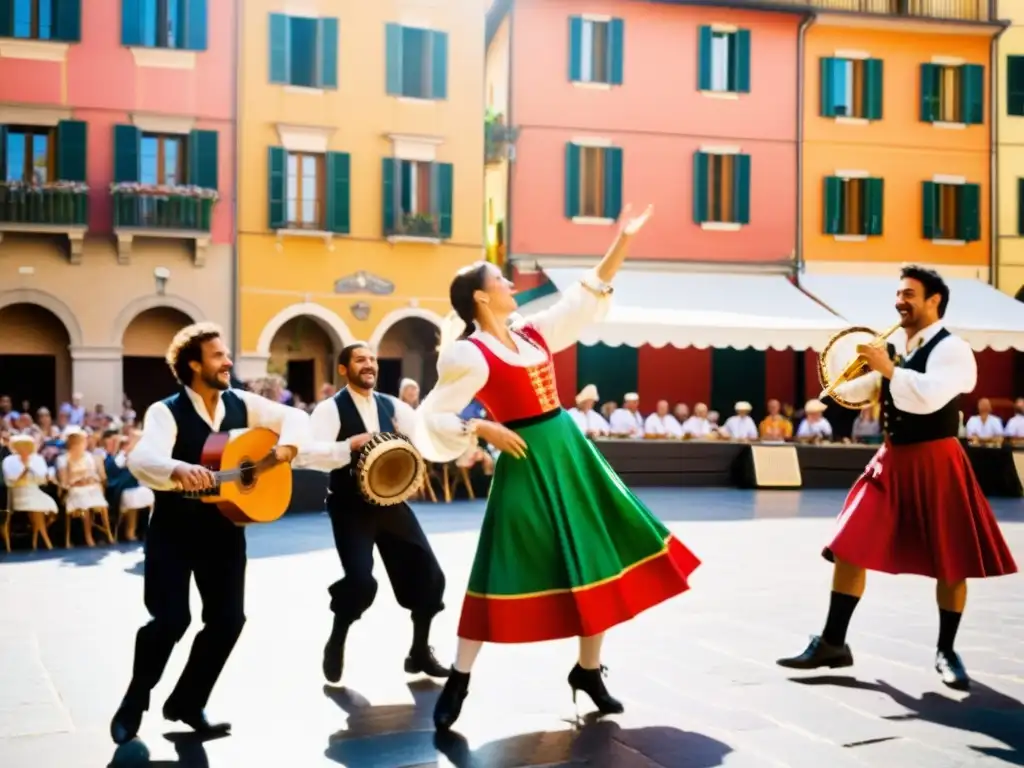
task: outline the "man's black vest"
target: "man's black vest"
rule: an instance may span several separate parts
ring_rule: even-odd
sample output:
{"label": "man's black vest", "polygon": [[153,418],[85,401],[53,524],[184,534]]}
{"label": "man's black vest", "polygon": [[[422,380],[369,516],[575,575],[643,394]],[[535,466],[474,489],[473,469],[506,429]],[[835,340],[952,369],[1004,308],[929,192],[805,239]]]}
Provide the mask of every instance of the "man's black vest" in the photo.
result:
{"label": "man's black vest", "polygon": [[[363,421],[347,387],[338,392],[333,398],[338,411],[340,426],[336,441],[342,442],[354,436],[369,431]],[[353,454],[351,462],[344,467],[330,471],[329,490],[331,495],[354,496],[360,497],[354,472],[358,454]],[[387,396],[372,392],[377,410],[380,432],[394,432],[395,405]]]}
{"label": "man's black vest", "polygon": [[[959,428],[959,394],[935,412],[920,415],[904,412],[896,408],[891,395],[889,379],[882,378],[881,402],[882,428],[890,442],[895,445],[905,445],[958,436]],[[937,344],[950,335],[948,329],[942,328],[927,342],[906,359],[901,360],[897,363],[898,367],[922,373],[926,372],[926,364],[930,354]],[[888,345],[890,356],[895,356],[895,346]]]}
{"label": "man's black vest", "polygon": [[[172,452],[172,459],[191,464],[200,464],[204,443],[213,431],[207,422],[200,416],[184,388],[180,388],[178,392],[162,401],[174,417],[177,427],[177,436]],[[224,407],[224,417],[219,429],[221,433],[249,427],[246,403],[230,389],[221,394]],[[178,492],[156,492],[155,510],[189,510],[208,513],[219,519],[224,519],[215,507],[194,499],[188,499]]]}

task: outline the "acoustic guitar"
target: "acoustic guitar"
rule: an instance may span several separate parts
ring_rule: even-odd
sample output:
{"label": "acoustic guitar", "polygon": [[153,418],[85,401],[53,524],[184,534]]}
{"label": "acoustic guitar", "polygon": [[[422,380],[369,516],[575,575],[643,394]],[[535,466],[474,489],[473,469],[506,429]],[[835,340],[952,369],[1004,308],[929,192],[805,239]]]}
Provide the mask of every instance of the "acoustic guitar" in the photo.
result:
{"label": "acoustic guitar", "polygon": [[274,453],[279,435],[263,427],[228,432],[211,434],[205,442],[200,464],[214,473],[217,483],[213,488],[200,491],[185,491],[184,495],[216,506],[223,515],[236,524],[267,523],[275,521],[285,513],[290,502],[292,493],[292,473],[290,463],[279,463]]}

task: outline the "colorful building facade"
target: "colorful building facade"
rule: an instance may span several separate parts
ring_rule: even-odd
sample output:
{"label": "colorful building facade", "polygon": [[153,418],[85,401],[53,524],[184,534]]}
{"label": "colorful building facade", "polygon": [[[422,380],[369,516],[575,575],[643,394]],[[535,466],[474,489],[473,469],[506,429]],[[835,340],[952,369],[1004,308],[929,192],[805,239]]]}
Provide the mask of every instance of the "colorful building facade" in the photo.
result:
{"label": "colorful building facade", "polygon": [[0,392],[35,407],[57,405],[79,392],[87,402],[118,413],[125,394],[140,408],[166,393],[173,382],[163,358],[172,334],[186,322],[212,319],[233,332],[232,285],[234,225],[234,3],[97,0],[56,0],[52,2],[0,2],[0,327]]}
{"label": "colorful building facade", "polygon": [[319,0],[298,5],[275,0],[246,2],[241,25],[239,167],[240,337],[239,374],[245,379],[271,372],[285,374],[291,390],[307,400],[334,378],[335,357],[342,346],[359,338],[376,345],[381,362],[381,390],[394,392],[402,376],[433,384],[438,325],[449,310],[448,287],[455,270],[484,256],[484,228],[482,217],[484,147],[483,6],[475,0],[432,5],[385,2],[350,6]]}
{"label": "colorful building facade", "polygon": [[999,39],[999,89],[997,95],[997,139],[998,216],[997,220],[998,246],[997,282],[999,289],[1011,295],[1019,295],[1024,285],[1024,5],[1004,0],[999,3],[999,16],[1011,24]]}

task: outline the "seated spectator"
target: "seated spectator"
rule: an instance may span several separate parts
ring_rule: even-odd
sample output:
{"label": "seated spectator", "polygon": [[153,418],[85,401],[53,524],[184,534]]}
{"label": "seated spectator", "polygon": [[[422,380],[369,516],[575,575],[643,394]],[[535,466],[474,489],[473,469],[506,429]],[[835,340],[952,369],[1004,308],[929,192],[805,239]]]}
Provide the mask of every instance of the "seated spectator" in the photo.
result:
{"label": "seated spectator", "polygon": [[594,409],[600,395],[595,385],[587,384],[576,397],[576,406],[569,410],[569,414],[583,433],[589,437],[604,437],[610,435],[611,427],[601,414]]}
{"label": "seated spectator", "polygon": [[125,540],[136,541],[139,511],[152,508],[155,502],[153,490],[140,484],[127,468],[127,457],[143,434],[135,428],[129,438],[114,430],[108,430],[104,435],[104,470],[107,480],[107,500],[110,507],[118,510],[120,515],[117,525],[125,524]]}
{"label": "seated spectator", "polygon": [[2,460],[2,471],[5,483],[10,495],[10,511],[26,513],[29,519],[34,541],[38,535],[42,537],[47,548],[52,548],[46,529],[50,518],[55,518],[58,512],[57,502],[39,487],[49,483],[49,469],[43,459],[36,451],[36,440],[29,434],[12,434],[8,440],[11,453]]}
{"label": "seated spectator", "polygon": [[1015,415],[1008,420],[1005,426],[1004,432],[1005,437],[1015,440],[1024,440],[1024,398],[1018,398],[1014,404]]}
{"label": "seated spectator", "polygon": [[418,383],[414,379],[406,378],[401,381],[399,388],[399,399],[414,409],[418,407],[420,400],[420,388]]}
{"label": "seated spectator", "polygon": [[690,411],[688,405],[684,403],[677,403],[673,409],[673,415],[682,429],[682,426],[690,416]]}
{"label": "seated spectator", "polygon": [[667,400],[661,400],[657,402],[655,412],[648,416],[645,422],[645,436],[652,438],[663,438],[680,439],[682,435],[682,428],[678,421],[669,412],[669,404]]}
{"label": "seated spectator", "polygon": [[761,440],[765,442],[785,442],[793,437],[793,426],[791,420],[782,414],[780,402],[776,399],[770,399],[767,403],[767,416],[760,422],[759,431]]}
{"label": "seated spectator", "polygon": [[623,407],[614,411],[609,418],[611,434],[619,437],[640,438],[644,437],[644,420],[639,411],[639,397],[637,393],[632,392],[625,394]]}
{"label": "seated spectator", "polygon": [[693,439],[697,439],[708,438],[717,428],[708,420],[708,408],[706,404],[702,403],[697,403],[694,407],[692,416],[685,421],[681,426],[684,438]]}
{"label": "seated spectator", "polygon": [[725,436],[732,440],[743,441],[755,441],[759,438],[757,426],[751,417],[752,407],[748,401],[739,401],[734,405],[735,415],[728,418],[723,428]]}
{"label": "seated spectator", "polygon": [[57,474],[60,487],[67,492],[64,503],[66,514],[71,518],[81,518],[83,522],[85,543],[90,547],[95,546],[92,534],[93,514],[103,514],[109,507],[104,493],[105,477],[102,466],[88,448],[88,437],[82,428],[71,426],[66,432],[64,436],[68,451],[57,460]]}
{"label": "seated spectator", "polygon": [[828,407],[817,398],[806,401],[804,408],[805,418],[801,421],[796,434],[797,439],[803,442],[828,442],[832,440],[833,434],[832,427],[823,414]]}
{"label": "seated spectator", "polygon": [[851,437],[854,442],[869,443],[873,443],[878,442],[881,438],[881,427],[878,416],[878,407],[875,405],[868,405],[863,407],[853,423]]}
{"label": "seated spectator", "polygon": [[981,398],[977,404],[978,414],[968,419],[966,426],[966,435],[969,441],[976,443],[1001,443],[1004,433],[1002,420],[992,413],[991,401],[987,398]]}

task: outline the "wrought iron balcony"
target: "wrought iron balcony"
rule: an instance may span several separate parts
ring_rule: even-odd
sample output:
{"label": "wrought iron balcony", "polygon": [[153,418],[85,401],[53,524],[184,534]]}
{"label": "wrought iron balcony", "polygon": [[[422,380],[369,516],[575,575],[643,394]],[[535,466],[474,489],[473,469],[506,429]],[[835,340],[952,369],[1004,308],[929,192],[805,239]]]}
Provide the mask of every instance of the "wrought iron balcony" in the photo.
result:
{"label": "wrought iron balcony", "polygon": [[904,18],[915,18],[975,22],[992,22],[998,19],[995,0],[753,0],[754,4],[789,5],[814,9],[862,14],[893,16]]}
{"label": "wrought iron balcony", "polygon": [[439,239],[440,235],[439,217],[435,214],[427,213],[401,213],[396,216],[395,224],[388,228],[385,234],[388,238],[406,238]]}
{"label": "wrought iron balcony", "polygon": [[122,183],[112,185],[114,231],[118,237],[119,261],[126,263],[130,260],[131,248],[135,237],[186,239],[195,242],[195,262],[200,265],[205,261],[205,248],[209,243],[212,224],[213,208],[218,198],[217,191],[193,187],[171,187]]}
{"label": "wrought iron balcony", "polygon": [[2,182],[0,186],[0,241],[5,233],[18,233],[64,235],[69,239],[72,263],[77,263],[81,259],[83,241],[88,225],[88,187],[82,182],[53,182],[42,185],[28,185],[21,182]]}
{"label": "wrought iron balcony", "polygon": [[485,117],[485,164],[497,164],[509,159],[509,146],[514,143],[519,133],[518,129],[505,125],[503,114],[490,111]]}

